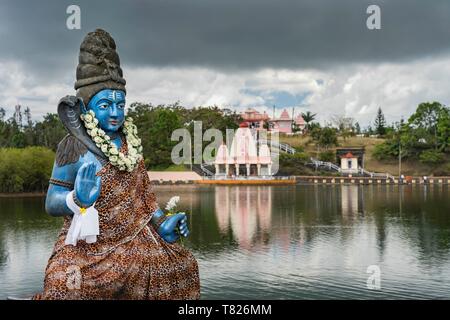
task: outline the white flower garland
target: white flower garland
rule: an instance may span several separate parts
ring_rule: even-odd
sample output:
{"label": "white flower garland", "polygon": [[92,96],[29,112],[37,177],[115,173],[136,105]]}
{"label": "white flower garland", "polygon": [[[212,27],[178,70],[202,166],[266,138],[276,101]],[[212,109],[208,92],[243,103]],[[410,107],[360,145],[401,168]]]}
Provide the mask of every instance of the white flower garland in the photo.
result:
{"label": "white flower garland", "polygon": [[117,166],[118,170],[132,172],[142,158],[142,149],[141,140],[137,135],[137,127],[133,124],[133,120],[131,117],[127,117],[124,122],[122,131],[125,135],[128,149],[128,154],[126,155],[120,151],[105,132],[105,131],[98,127],[98,119],[95,118],[95,114],[91,109],[87,113],[80,116],[83,121],[89,135],[97,146],[108,158],[112,165]]}

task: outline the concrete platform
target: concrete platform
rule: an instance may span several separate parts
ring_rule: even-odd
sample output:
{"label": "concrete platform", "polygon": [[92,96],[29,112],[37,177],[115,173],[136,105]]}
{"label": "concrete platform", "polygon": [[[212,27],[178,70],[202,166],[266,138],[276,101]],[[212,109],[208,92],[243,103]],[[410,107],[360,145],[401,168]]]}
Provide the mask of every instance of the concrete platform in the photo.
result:
{"label": "concrete platform", "polygon": [[296,184],[296,179],[279,179],[273,178],[275,179],[206,179],[200,180],[193,182],[196,184],[222,185],[291,185]]}

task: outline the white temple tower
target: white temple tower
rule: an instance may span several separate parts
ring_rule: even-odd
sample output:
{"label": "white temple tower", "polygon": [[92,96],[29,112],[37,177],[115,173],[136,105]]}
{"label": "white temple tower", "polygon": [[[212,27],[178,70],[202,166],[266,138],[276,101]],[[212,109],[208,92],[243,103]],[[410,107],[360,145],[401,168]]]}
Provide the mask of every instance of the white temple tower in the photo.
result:
{"label": "white temple tower", "polygon": [[254,176],[271,175],[271,167],[272,163],[270,151],[268,145],[261,145],[258,152],[258,144],[252,132],[248,127],[248,124],[244,122],[239,126],[241,127],[237,129],[229,151],[225,143],[220,146],[215,160],[216,176]]}

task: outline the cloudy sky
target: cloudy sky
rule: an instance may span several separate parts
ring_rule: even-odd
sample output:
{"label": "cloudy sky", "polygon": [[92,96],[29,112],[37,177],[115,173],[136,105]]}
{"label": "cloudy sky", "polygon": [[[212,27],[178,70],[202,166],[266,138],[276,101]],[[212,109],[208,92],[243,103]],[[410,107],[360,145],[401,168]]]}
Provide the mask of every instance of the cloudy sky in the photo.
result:
{"label": "cloudy sky", "polygon": [[[450,98],[450,1],[446,0],[285,0],[140,0],[130,1],[0,0],[0,105],[11,115],[15,104],[30,106],[35,121],[48,112],[56,112],[57,100],[67,94],[73,94],[79,46],[86,33],[100,27],[111,33],[117,44],[127,84],[127,102],[137,101],[168,104],[177,101],[188,107],[214,104],[239,110],[254,107],[271,112],[275,104],[278,115],[284,107],[297,113],[308,110],[318,114],[319,120],[326,121],[335,115],[351,116],[364,125],[371,123],[379,106],[383,109],[388,121],[396,121],[411,114],[420,102],[436,100],[448,105]],[[366,27],[367,7],[376,3],[381,9],[381,30],[370,30]],[[81,30],[67,30],[67,6],[77,4],[81,9]]]}

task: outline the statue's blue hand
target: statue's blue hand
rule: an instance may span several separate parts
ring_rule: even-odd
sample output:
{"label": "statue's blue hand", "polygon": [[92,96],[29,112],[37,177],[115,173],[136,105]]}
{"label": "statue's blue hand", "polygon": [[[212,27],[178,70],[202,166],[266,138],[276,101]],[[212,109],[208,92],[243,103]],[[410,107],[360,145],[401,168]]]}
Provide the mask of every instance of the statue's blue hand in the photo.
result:
{"label": "statue's blue hand", "polygon": [[[165,221],[159,226],[158,232],[163,239],[167,242],[172,243],[178,240],[180,236],[180,234],[185,237],[189,236],[189,231],[187,225],[187,219],[185,213],[178,213],[167,217]],[[178,225],[179,234],[176,229]]]}
{"label": "statue's blue hand", "polygon": [[101,178],[98,176],[96,176],[96,167],[93,162],[89,162],[82,165],[78,171],[75,181],[75,193],[77,198],[81,203],[84,206],[88,207],[93,205],[98,198],[100,194],[101,186]]}

